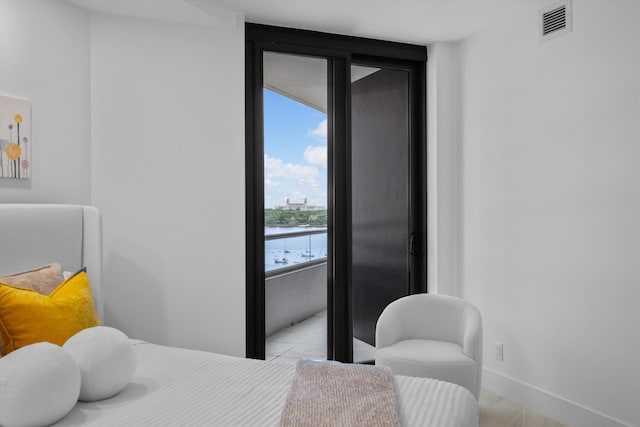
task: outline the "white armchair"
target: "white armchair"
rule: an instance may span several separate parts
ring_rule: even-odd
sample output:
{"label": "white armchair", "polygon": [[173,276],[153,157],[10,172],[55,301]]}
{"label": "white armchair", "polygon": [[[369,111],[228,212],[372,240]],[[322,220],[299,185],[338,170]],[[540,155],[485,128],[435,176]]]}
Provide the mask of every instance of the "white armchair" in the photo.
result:
{"label": "white armchair", "polygon": [[450,296],[430,294],[417,294],[404,297],[389,304],[383,311],[377,322],[376,331],[376,347],[375,364],[390,367],[392,374],[433,378],[457,384],[468,389],[478,399],[481,386],[482,360],[482,324],[480,312],[474,305],[462,299]]}

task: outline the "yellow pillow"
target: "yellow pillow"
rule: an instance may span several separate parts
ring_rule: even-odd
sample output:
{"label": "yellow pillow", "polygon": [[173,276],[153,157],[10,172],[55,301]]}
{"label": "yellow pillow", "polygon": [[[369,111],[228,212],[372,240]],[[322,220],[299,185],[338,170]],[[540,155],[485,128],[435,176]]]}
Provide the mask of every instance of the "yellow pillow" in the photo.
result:
{"label": "yellow pillow", "polygon": [[83,269],[59,285],[49,296],[43,295],[33,290],[23,289],[0,283],[0,341],[2,345],[0,354],[5,355],[14,350],[30,344],[45,341],[62,346],[72,336],[81,330],[102,324],[96,312],[90,284],[85,270]]}

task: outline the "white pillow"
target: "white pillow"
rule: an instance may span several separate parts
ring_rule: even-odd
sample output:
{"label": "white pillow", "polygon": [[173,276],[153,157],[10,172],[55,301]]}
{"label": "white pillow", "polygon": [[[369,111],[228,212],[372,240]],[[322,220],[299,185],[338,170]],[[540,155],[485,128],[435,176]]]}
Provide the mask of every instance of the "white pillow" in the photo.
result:
{"label": "white pillow", "polygon": [[79,395],[81,379],[79,368],[69,354],[59,346],[46,342],[41,342],[22,347],[8,354],[0,359],[0,425],[7,427],[43,426],[52,424],[68,414],[76,403]]}
{"label": "white pillow", "polygon": [[133,375],[136,365],[136,360],[133,346],[128,337],[120,331],[110,327],[98,326],[82,330],[67,340],[63,347],[76,362],[80,369],[81,375],[81,386],[79,400],[84,401],[95,401],[108,398],[118,393],[127,386]]}

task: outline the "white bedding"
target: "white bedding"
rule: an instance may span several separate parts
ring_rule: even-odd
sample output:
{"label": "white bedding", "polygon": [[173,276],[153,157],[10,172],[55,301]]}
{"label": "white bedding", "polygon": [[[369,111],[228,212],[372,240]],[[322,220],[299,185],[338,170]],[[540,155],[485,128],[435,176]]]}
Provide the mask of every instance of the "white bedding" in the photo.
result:
{"label": "white bedding", "polygon": [[[295,372],[295,365],[238,358],[211,353],[161,346],[134,340],[137,359],[137,370],[128,387],[112,398],[97,402],[78,402],[72,411],[55,426],[278,426],[290,384]],[[455,427],[478,426],[478,406],[471,393],[459,386],[431,379],[396,376],[394,382],[398,398],[399,414],[402,426],[419,426]]]}

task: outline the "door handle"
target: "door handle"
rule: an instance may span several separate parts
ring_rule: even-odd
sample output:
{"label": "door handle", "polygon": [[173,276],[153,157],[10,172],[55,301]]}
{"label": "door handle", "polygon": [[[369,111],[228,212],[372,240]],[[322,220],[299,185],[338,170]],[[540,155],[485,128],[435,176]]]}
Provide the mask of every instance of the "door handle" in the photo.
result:
{"label": "door handle", "polygon": [[412,233],[411,232],[409,246],[410,251],[410,255],[415,256],[421,255],[421,244],[420,233],[414,233],[416,232]]}

